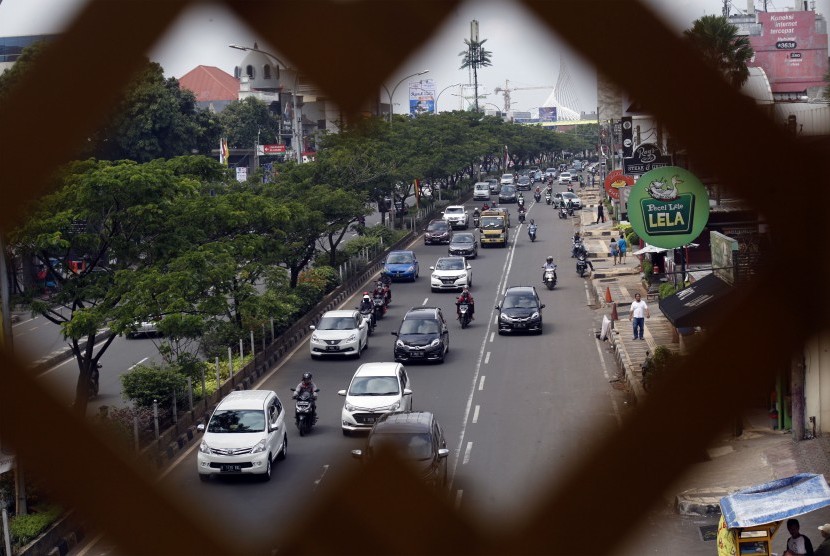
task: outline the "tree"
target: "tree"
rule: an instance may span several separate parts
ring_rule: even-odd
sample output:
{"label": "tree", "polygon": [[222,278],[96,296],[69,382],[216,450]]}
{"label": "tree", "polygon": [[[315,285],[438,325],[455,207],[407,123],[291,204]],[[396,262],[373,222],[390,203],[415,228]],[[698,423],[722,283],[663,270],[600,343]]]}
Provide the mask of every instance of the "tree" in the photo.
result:
{"label": "tree", "polygon": [[230,102],[219,115],[223,133],[228,139],[228,144],[235,148],[252,148],[254,144],[270,144],[276,142],[279,131],[279,120],[268,108],[267,104],[260,100],[253,97],[248,97],[241,101]]}
{"label": "tree", "polygon": [[684,35],[694,49],[700,53],[706,64],[720,72],[732,86],[739,88],[749,79],[749,72],[746,63],[753,57],[754,52],[747,37],[738,35],[738,29],[723,16],[708,15],[695,20],[691,29],[684,30]]}
{"label": "tree", "polygon": [[488,67],[492,65],[491,58],[492,53],[482,47],[486,40],[478,41],[463,39],[468,48],[458,54],[462,57],[462,62],[460,69],[472,68],[474,77],[475,112],[479,112],[477,70],[481,67]]}

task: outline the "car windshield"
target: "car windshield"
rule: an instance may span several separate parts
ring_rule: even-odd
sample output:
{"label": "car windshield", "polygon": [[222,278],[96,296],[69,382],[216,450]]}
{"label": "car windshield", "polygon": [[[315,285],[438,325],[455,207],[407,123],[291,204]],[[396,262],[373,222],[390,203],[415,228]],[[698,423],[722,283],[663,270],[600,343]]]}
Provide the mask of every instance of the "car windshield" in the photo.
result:
{"label": "car windshield", "polygon": [[573,199],[577,198],[577,195],[573,193],[569,192],[565,192],[564,194],[563,192],[563,197],[569,199]]}
{"label": "car windshield", "polygon": [[519,181],[523,183],[527,182],[529,181],[529,177],[525,176],[520,176]]}
{"label": "car windshield", "polygon": [[487,229],[498,229],[503,227],[503,217],[487,216],[481,218],[480,224],[482,228]]}
{"label": "car windshield", "polygon": [[365,376],[367,377],[354,377],[348,394],[351,396],[373,396],[396,395],[400,393],[397,379],[392,377]]}
{"label": "car windshield", "polygon": [[438,270],[464,270],[464,265],[463,260],[459,259],[439,259],[436,264],[435,269]]}
{"label": "car windshield", "polygon": [[504,193],[508,194],[515,193],[516,189],[512,186],[506,186],[502,188],[501,192]]}
{"label": "car windshield", "polygon": [[453,244],[470,244],[474,243],[474,239],[472,234],[456,234],[453,239]]}
{"label": "car windshield", "polygon": [[208,432],[213,433],[242,433],[263,432],[265,429],[265,413],[261,410],[218,410],[212,417],[208,426]]}
{"label": "car windshield", "polygon": [[536,308],[537,304],[535,298],[529,295],[523,294],[508,294],[505,298],[502,307],[503,309],[518,308]]}
{"label": "car windshield", "polygon": [[513,179],[513,175],[511,174],[503,174],[502,177],[502,179]]}
{"label": "car windshield", "polygon": [[368,440],[368,447],[370,452],[383,448],[390,448],[396,451],[401,458],[419,460],[426,460],[432,458],[432,444],[429,433],[376,433],[371,435]]}
{"label": "car windshield", "polygon": [[462,214],[465,210],[461,207],[447,207],[445,210],[445,214]]}
{"label": "car windshield", "polygon": [[429,232],[430,231],[446,231],[447,227],[446,223],[440,222],[434,222],[436,223],[431,223],[428,227]]}
{"label": "car windshield", "polygon": [[388,264],[403,264],[412,263],[413,259],[412,255],[401,253],[393,253],[388,256],[387,261]]}
{"label": "car windshield", "polygon": [[430,334],[437,334],[439,331],[438,323],[432,320],[420,319],[407,319],[402,322],[399,334],[402,335]]}
{"label": "car windshield", "polygon": [[355,321],[353,317],[323,317],[316,328],[319,330],[351,330],[355,328]]}

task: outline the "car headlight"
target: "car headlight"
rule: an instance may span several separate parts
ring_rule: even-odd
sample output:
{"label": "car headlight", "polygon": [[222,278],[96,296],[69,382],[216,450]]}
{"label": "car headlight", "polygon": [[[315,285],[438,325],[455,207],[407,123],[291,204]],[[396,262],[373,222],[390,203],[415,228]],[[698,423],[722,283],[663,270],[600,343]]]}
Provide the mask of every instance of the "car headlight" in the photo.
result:
{"label": "car headlight", "polygon": [[312,334],[311,339],[312,342],[320,342],[320,341],[319,337],[315,334]]}
{"label": "car headlight", "polygon": [[434,280],[439,280],[439,277],[435,274],[434,273],[431,275],[431,279]]}
{"label": "car headlight", "polygon": [[508,321],[510,320],[509,316],[503,313],[500,313],[500,320],[504,321]]}
{"label": "car headlight", "polygon": [[396,347],[401,347],[401,348],[405,346],[404,342],[402,340],[398,339],[395,343]]}
{"label": "car headlight", "polygon": [[344,409],[349,412],[355,411],[356,407],[351,404],[347,402],[344,405]]}
{"label": "car headlight", "polygon": [[467,274],[468,273],[464,272],[460,274],[457,279],[465,279],[467,278]]}
{"label": "car headlight", "polygon": [[436,338],[430,343],[430,347],[435,347],[439,345],[440,343],[440,338]]}
{"label": "car headlight", "polygon": [[387,407],[388,411],[396,411],[401,408],[401,404],[400,400]]}
{"label": "car headlight", "polygon": [[352,334],[344,341],[349,342],[353,342],[356,338],[357,337],[356,334]]}
{"label": "car headlight", "polygon": [[253,447],[252,452],[253,453],[260,453],[266,450],[266,440],[262,439]]}
{"label": "car headlight", "polygon": [[409,267],[408,267],[406,271],[405,272],[409,273],[414,271],[415,270],[414,265]]}
{"label": "car headlight", "polygon": [[203,439],[199,446],[199,451],[202,453],[206,454],[210,454],[211,450],[209,446],[206,442]]}
{"label": "car headlight", "polygon": [[537,311],[530,316],[531,321],[532,320],[535,320],[539,318],[540,318],[540,313]]}

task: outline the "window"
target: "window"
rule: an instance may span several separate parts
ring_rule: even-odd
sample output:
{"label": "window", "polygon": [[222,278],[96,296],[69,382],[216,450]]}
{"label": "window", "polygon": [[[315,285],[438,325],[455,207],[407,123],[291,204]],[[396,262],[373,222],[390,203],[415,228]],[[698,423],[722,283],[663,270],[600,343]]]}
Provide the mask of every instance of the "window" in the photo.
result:
{"label": "window", "polygon": [[271,69],[269,65],[265,65],[263,68],[263,77],[266,81],[271,79]]}
{"label": "window", "polygon": [[255,70],[253,66],[251,65],[247,65],[245,71],[246,76],[251,79],[255,79]]}

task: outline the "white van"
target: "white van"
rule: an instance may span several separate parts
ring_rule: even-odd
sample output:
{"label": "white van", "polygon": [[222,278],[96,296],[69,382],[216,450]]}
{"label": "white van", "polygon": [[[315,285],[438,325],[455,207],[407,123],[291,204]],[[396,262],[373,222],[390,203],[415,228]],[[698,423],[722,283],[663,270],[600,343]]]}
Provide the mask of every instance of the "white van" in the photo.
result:
{"label": "white van", "polygon": [[231,392],[218,404],[206,426],[199,423],[197,430],[204,433],[197,455],[197,468],[200,479],[205,482],[213,475],[231,475],[256,474],[266,481],[270,480],[273,460],[283,460],[287,453],[286,412],[276,393],[270,390],[243,390]]}
{"label": "white van", "polygon": [[478,182],[474,184],[473,200],[489,200],[491,195],[489,182]]}
{"label": "white van", "polygon": [[356,431],[368,431],[382,414],[397,411],[412,411],[412,395],[411,384],[404,366],[397,362],[374,362],[361,365],[354,374],[347,390],[339,390],[338,395],[346,397],[341,414],[342,428],[343,435],[347,436]]}

